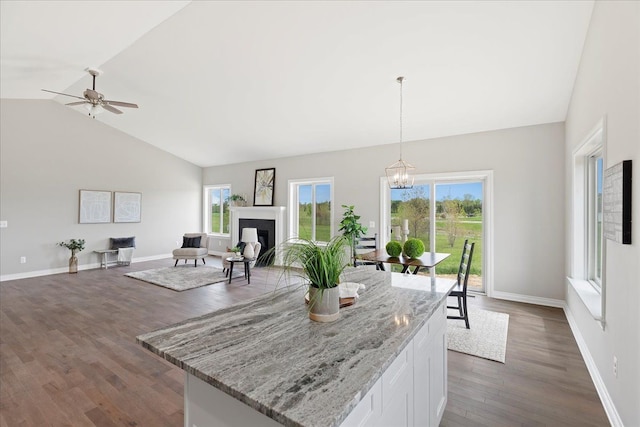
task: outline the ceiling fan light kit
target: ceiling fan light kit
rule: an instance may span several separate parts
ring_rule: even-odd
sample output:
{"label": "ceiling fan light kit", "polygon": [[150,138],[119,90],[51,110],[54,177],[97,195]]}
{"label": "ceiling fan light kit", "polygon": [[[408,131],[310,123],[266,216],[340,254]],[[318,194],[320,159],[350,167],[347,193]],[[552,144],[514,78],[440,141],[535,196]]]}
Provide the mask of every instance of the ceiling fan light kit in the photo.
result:
{"label": "ceiling fan light kit", "polygon": [[98,114],[102,113],[105,109],[100,105],[95,104],[97,105],[86,103],[84,103],[84,107],[88,110],[88,114],[93,117],[95,118],[95,115]]}
{"label": "ceiling fan light kit", "polygon": [[83,97],[42,89],[43,91],[65,96],[81,99],[83,101],[77,101],[65,104],[68,106],[74,106],[83,105],[88,111],[89,116],[95,118],[95,115],[100,113],[105,110],[115,114],[122,114],[122,111],[114,107],[115,106],[130,108],[138,108],[138,105],[133,103],[119,101],[115,101],[104,99],[104,95],[96,91],[96,77],[104,73],[101,70],[89,67],[84,70],[89,73],[92,77],[93,84],[92,89],[86,89],[83,93]]}

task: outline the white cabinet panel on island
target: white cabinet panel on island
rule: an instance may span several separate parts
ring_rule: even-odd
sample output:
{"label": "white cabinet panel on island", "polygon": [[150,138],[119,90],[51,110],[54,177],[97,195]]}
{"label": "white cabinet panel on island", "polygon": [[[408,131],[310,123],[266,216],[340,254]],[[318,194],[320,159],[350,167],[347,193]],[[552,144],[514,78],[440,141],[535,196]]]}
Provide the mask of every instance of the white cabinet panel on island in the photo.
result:
{"label": "white cabinet panel on island", "polygon": [[377,271],[360,267],[348,272],[346,280],[366,284],[367,288],[355,305],[341,310],[341,318],[329,324],[321,324],[308,320],[302,294],[291,291],[271,293],[263,298],[257,298],[138,337],[138,342],[151,351],[185,370],[185,427],[246,426],[336,427],[340,426],[405,427],[438,426],[447,401],[446,368],[446,297],[451,285],[434,283],[429,277]]}
{"label": "white cabinet panel on island", "polygon": [[447,401],[447,367],[446,324],[446,303],[439,308],[438,315],[434,314],[425,327],[414,338],[415,403],[415,426],[437,426],[441,421]]}

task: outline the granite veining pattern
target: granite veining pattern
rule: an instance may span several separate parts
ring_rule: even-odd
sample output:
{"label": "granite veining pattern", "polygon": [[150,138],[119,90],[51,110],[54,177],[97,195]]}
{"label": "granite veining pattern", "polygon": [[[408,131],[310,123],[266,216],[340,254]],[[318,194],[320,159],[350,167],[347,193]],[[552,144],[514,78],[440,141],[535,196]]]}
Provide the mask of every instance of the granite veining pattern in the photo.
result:
{"label": "granite veining pattern", "polygon": [[330,323],[315,323],[308,318],[301,289],[285,289],[149,333],[138,336],[137,341],[144,347],[190,373],[245,403],[286,426],[336,426],[340,424],[446,298],[451,285],[432,286],[429,277],[377,271],[363,267],[346,271],[345,281],[364,283],[366,287],[355,305],[341,309],[340,320]]}

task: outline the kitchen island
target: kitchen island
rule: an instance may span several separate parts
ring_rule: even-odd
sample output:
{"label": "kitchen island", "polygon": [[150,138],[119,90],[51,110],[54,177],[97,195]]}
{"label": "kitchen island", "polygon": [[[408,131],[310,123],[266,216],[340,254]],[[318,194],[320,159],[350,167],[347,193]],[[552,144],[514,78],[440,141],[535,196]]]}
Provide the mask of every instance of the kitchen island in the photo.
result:
{"label": "kitchen island", "polygon": [[377,271],[361,267],[345,271],[345,281],[362,283],[366,285],[355,305],[341,309],[340,319],[331,323],[317,323],[308,319],[301,289],[281,290],[137,337],[141,345],[186,371],[185,378],[185,426],[280,425],[290,426],[389,425],[426,426],[439,424],[447,400],[446,315],[446,297],[454,281],[433,282],[429,277]]}

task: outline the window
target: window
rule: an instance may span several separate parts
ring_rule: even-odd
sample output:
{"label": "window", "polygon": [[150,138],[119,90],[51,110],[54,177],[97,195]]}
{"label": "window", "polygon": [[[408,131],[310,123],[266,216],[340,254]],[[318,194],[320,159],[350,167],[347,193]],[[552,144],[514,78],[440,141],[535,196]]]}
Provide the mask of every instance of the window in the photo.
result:
{"label": "window", "polygon": [[605,324],[605,286],[604,261],[606,257],[606,250],[603,238],[603,211],[602,188],[605,161],[603,156],[606,151],[606,121],[604,117],[572,153],[573,166],[572,177],[573,182],[571,228],[572,233],[571,242],[571,273],[568,280],[573,289],[583,302],[594,318],[600,322],[602,329]]}
{"label": "window", "polygon": [[327,242],[333,237],[333,178],[320,178],[308,180],[289,180],[289,230],[290,238],[297,238],[323,242]]}
{"label": "window", "polygon": [[204,186],[204,218],[205,232],[213,234],[227,235],[228,236],[230,232],[229,227],[229,207],[228,200],[230,193],[230,185]]}

